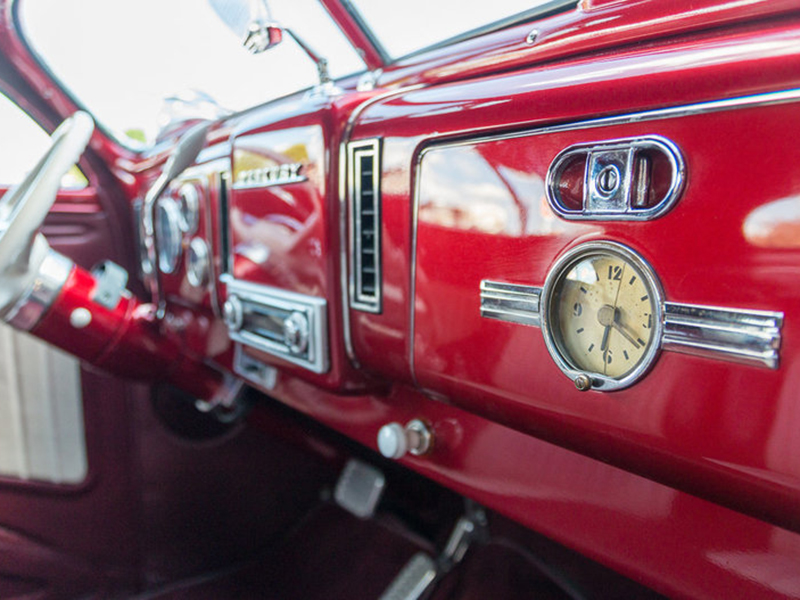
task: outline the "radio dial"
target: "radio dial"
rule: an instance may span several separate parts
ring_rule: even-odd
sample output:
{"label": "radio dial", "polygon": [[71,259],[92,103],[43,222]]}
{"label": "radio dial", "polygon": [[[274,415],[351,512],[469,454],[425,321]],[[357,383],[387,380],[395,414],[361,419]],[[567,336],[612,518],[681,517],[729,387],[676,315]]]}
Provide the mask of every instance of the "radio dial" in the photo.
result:
{"label": "radio dial", "polygon": [[299,355],[305,353],[308,348],[309,340],[309,326],[307,317],[303,313],[295,311],[284,321],[283,332],[284,342],[292,354]]}
{"label": "radio dial", "polygon": [[241,329],[243,322],[243,308],[240,299],[235,295],[230,295],[224,304],[223,309],[223,317],[225,322],[231,331],[237,332]]}

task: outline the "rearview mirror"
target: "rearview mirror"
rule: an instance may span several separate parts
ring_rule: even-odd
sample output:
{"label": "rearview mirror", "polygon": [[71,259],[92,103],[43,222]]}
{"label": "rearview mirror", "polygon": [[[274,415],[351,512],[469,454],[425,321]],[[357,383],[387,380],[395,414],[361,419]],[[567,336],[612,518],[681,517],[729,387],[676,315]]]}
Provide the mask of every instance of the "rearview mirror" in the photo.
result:
{"label": "rearview mirror", "polygon": [[209,0],[211,7],[230,30],[239,38],[246,49],[254,54],[260,53],[280,43],[283,38],[283,30],[277,24],[272,21],[266,0]]}

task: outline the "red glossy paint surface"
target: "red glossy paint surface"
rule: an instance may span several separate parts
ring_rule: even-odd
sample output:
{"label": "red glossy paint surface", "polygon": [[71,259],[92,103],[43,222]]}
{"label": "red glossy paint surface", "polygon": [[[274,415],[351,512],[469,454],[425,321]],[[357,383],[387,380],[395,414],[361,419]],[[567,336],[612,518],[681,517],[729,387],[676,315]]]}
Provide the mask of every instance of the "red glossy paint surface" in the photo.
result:
{"label": "red glossy paint surface", "polygon": [[[271,271],[240,260],[234,271],[237,276],[327,298],[333,371],[325,378],[306,375],[265,355],[263,359],[282,368],[275,397],[371,447],[381,424],[421,417],[433,425],[437,442],[432,455],[403,463],[673,597],[768,597],[800,595],[796,573],[800,551],[797,529],[798,489],[793,397],[797,353],[796,224],[781,217],[796,197],[795,105],[657,122],[657,132],[675,139],[688,153],[690,188],[675,211],[653,224],[565,225],[541,203],[540,178],[554,153],[571,143],[653,132],[651,123],[595,129],[523,142],[488,143],[464,152],[479,185],[465,187],[454,166],[465,157],[432,149],[419,174],[415,169],[423,149],[488,133],[512,132],[595,117],[800,87],[796,6],[790,2],[694,2],[682,13],[664,2],[597,2],[541,22],[537,45],[525,46],[529,24],[398,64],[382,78],[386,86],[422,82],[431,87],[403,93],[364,110],[351,139],[382,138],[384,312],[380,316],[349,311],[357,357],[368,370],[397,385],[385,396],[342,396],[322,391],[318,386],[352,389],[361,383],[345,357],[340,264],[339,143],[350,138],[345,122],[366,95],[351,94],[319,106],[296,97],[256,110],[222,129],[233,129],[233,158],[238,142],[269,154],[298,131],[321,131],[322,143],[314,146],[316,179],[275,190],[237,190],[234,204],[242,211],[239,243],[261,239],[280,260]],[[650,377],[625,393],[578,395],[544,352],[539,330],[479,320],[476,285],[484,276],[538,285],[560,251],[587,239],[615,239],[638,249],[659,272],[670,300],[780,310],[787,314],[781,371],[773,372],[664,353]],[[76,274],[58,305],[40,326],[42,335],[92,361],[150,377],[169,377],[163,365],[172,363],[175,382],[189,388],[207,376],[199,358],[212,355],[209,312],[175,308],[167,330],[158,332],[146,312],[136,314],[134,301],[100,315],[85,341],[63,324],[71,308],[83,305],[92,283]],[[109,158],[131,195],[141,192],[164,156],[133,162],[100,132],[92,143],[97,154]],[[12,34],[3,43],[31,85],[49,98],[45,104],[57,113],[72,111],[72,101],[43,75]],[[491,207],[489,220],[475,201],[483,184],[504,196]],[[423,191],[416,251],[413,244],[415,185]],[[271,221],[282,227],[274,237],[260,239],[253,231]],[[410,387],[417,380],[437,398],[461,404],[466,410],[435,401]],[[217,223],[211,222],[215,261],[221,266]],[[786,526],[782,528],[735,511],[732,507]],[[175,287],[175,302],[196,302]],[[446,189],[455,200],[445,200],[429,182]],[[651,479],[605,464],[603,460],[648,475]],[[685,489],[726,504],[727,508],[689,494]],[[600,460],[566,450],[573,447]],[[541,441],[519,429],[558,443]]]}
{"label": "red glossy paint surface", "polygon": [[[800,162],[798,147],[781,132],[800,125],[797,103],[783,105],[487,142],[428,150],[420,164],[414,333],[415,371],[419,384],[483,414],[637,470],[753,511],[795,529],[800,527],[800,461],[791,417],[796,400],[791,383],[796,375],[800,313],[796,283],[790,276],[800,258],[796,241],[772,239],[770,228],[797,225],[790,207],[799,203],[800,177],[759,177],[773,170],[775,161]],[[641,253],[661,280],[666,300],[694,304],[779,311],[785,313],[781,367],[774,370],[665,353],[647,376],[631,388],[614,393],[578,392],[552,361],[538,329],[480,318],[478,290],[482,279],[542,286],[554,259],[569,247],[592,240],[616,240]],[[544,196],[544,177],[557,152],[575,143],[658,134],[675,142],[685,156],[688,183],[679,203],[668,215],[648,223],[567,222],[553,214]],[[776,203],[789,204],[764,231],[753,230],[753,214]],[[674,472],[675,460],[683,464],[680,476]],[[769,248],[760,246],[762,238],[773,240]],[[720,146],[725,148],[725,161],[719,161]]]}
{"label": "red glossy paint surface", "polygon": [[[233,183],[230,195],[229,221],[234,279],[266,285],[317,297],[327,297],[332,289],[326,278],[326,261],[332,245],[328,238],[327,217],[325,209],[326,181],[325,145],[321,126],[311,125],[236,136],[233,145]],[[240,182],[243,172],[263,169],[287,167],[292,164],[301,165],[299,173],[306,181],[279,185],[242,188]]]}
{"label": "red glossy paint surface", "polygon": [[273,395],[280,400],[375,449],[377,430],[387,422],[421,418],[430,424],[436,437],[434,449],[428,457],[406,457],[400,462],[468,496],[671,597],[680,598],[791,598],[800,595],[797,565],[800,560],[800,535],[534,438],[443,403],[433,401],[408,388],[398,387],[387,397],[357,396],[343,397],[326,393],[295,378],[283,377]]}
{"label": "red glossy paint surface", "polygon": [[[795,106],[745,110],[616,127],[584,128],[575,132],[437,151],[438,140],[465,139],[487,133],[567,123],[593,117],[645,110],[680,101],[706,101],[790,88],[799,84],[791,69],[798,60],[795,29],[783,24],[755,35],[741,32],[560,65],[520,74],[412,91],[366,109],[353,137],[383,137],[383,258],[386,263],[384,313],[376,316],[350,311],[357,356],[369,367],[396,379],[411,377],[411,272],[414,198],[420,192],[414,336],[417,382],[436,395],[502,422],[794,528],[800,504],[791,423],[794,337],[789,321],[798,310],[791,274],[795,260],[792,247],[762,249],[763,243],[743,238],[747,217],[761,205],[792,197],[799,185],[790,166],[796,149],[782,132],[797,111]],[[482,278],[541,286],[550,264],[568,247],[589,239],[609,239],[631,245],[655,266],[671,301],[784,311],[788,319],[783,344],[784,365],[777,372],[664,353],[652,375],[630,390],[613,394],[579,394],[553,363],[537,329],[483,321],[478,314],[478,285]],[[689,190],[678,208],[654,223],[569,223],[555,217],[543,201],[542,181],[552,157],[571,144],[653,133],[676,139],[688,158]],[[412,169],[427,148],[419,173]]]}
{"label": "red glossy paint surface", "polygon": [[[155,318],[154,306],[141,303],[129,296],[122,298],[114,309],[108,309],[92,301],[91,297],[97,284],[93,276],[79,267],[75,267],[54,304],[32,331],[34,335],[94,365],[118,375],[151,380],[166,380],[202,398],[210,398],[220,385],[221,374],[203,363],[207,350],[206,343],[210,322],[194,315],[170,313],[161,326]],[[91,312],[91,321],[86,327],[76,328],[69,323],[72,311],[83,308]]]}
{"label": "red glossy paint surface", "polygon": [[783,24],[773,29],[756,33],[723,33],[711,39],[697,39],[644,50],[639,48],[600,58],[584,59],[514,74],[422,89],[397,95],[367,108],[359,119],[352,138],[383,137],[383,173],[382,208],[383,212],[384,310],[380,317],[351,310],[352,334],[360,360],[392,377],[409,378],[410,339],[408,335],[410,280],[411,203],[415,182],[411,171],[421,149],[436,139],[460,138],[577,121],[598,117],[793,88],[800,85],[795,65],[799,59],[795,27]]}
{"label": "red glossy paint surface", "polygon": [[341,302],[340,243],[340,215],[338,199],[338,179],[339,143],[351,112],[372,94],[354,93],[332,98],[302,96],[281,101],[258,110],[241,122],[232,135],[232,171],[235,178],[240,169],[298,162],[303,165],[300,171],[308,180],[291,184],[230,190],[229,215],[234,275],[236,279],[323,298],[327,301],[328,333],[331,366],[327,374],[315,375],[271,355],[255,350],[248,350],[262,361],[300,375],[326,388],[349,391],[363,389],[367,385],[364,376],[355,370],[346,356]]}
{"label": "red glossy paint surface", "polygon": [[[440,83],[538,65],[545,65],[571,57],[590,56],[593,61],[598,59],[598,52],[629,45],[648,43],[656,39],[676,38],[718,27],[750,24],[761,21],[750,30],[755,31],[765,26],[764,21],[771,18],[778,23],[792,15],[797,16],[797,4],[792,0],[757,0],[746,2],[708,0],[680,3],[646,0],[621,1],[617,0],[581,1],[578,8],[461,43],[403,59],[388,67],[380,79],[380,84],[387,86]],[[529,44],[526,39],[532,31],[536,32],[535,43]]]}

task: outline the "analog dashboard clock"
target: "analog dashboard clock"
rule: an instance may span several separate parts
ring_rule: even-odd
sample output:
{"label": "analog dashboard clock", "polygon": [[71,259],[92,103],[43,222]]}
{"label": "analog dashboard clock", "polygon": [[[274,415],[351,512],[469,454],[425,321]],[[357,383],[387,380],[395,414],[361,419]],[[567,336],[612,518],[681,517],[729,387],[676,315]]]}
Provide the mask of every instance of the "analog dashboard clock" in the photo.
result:
{"label": "analog dashboard clock", "polygon": [[629,386],[647,372],[658,355],[663,325],[663,295],[660,284],[649,266],[638,254],[622,245],[610,242],[592,242],[577,247],[562,256],[550,272],[543,288],[541,312],[542,329],[548,350],[561,370],[574,381],[579,389],[613,390]]}

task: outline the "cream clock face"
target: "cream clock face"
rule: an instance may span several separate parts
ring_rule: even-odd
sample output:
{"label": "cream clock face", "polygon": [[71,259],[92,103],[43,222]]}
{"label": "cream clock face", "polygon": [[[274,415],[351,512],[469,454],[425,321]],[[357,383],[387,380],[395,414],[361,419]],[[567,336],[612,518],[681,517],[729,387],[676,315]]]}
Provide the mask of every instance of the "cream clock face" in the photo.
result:
{"label": "cream clock face", "polygon": [[652,340],[654,305],[653,294],[646,284],[640,271],[620,257],[600,255],[583,259],[565,274],[557,295],[557,331],[561,347],[565,354],[577,368],[615,378],[619,378],[630,372],[639,364]]}
{"label": "cream clock face", "polygon": [[549,277],[545,287],[544,302],[546,313],[544,332],[548,348],[559,366],[571,377],[586,376],[597,389],[613,389],[629,385],[645,372],[655,358],[660,344],[661,294],[659,285],[646,263],[632,251],[618,244],[606,243],[591,243],[575,249],[559,261]]}

